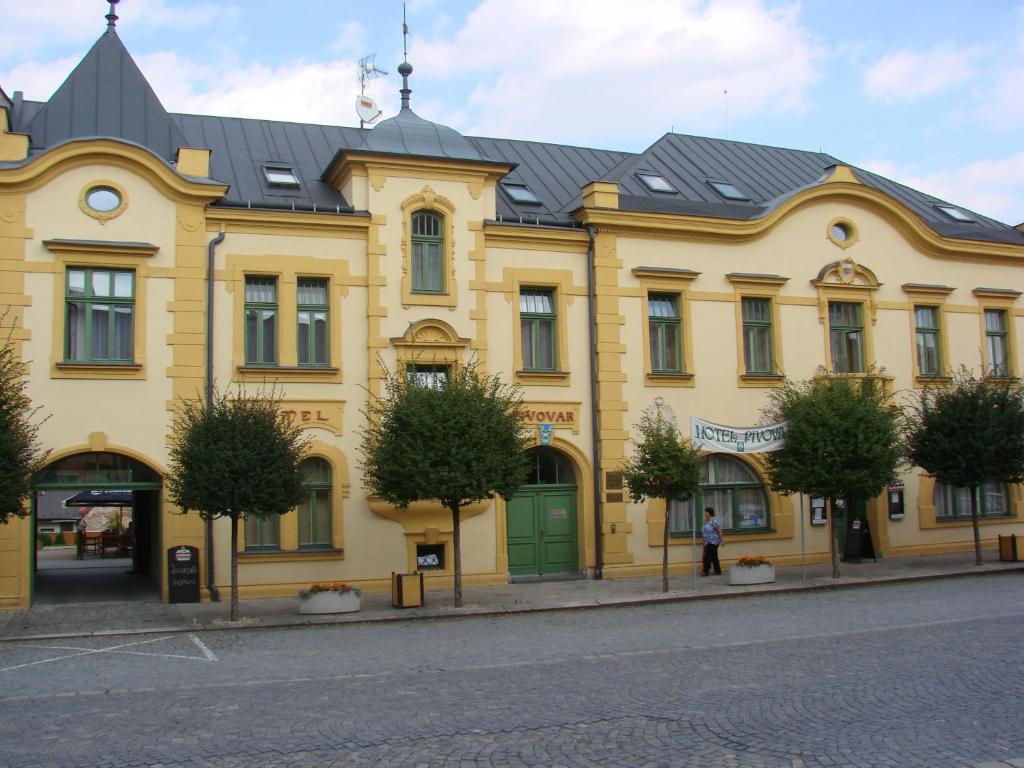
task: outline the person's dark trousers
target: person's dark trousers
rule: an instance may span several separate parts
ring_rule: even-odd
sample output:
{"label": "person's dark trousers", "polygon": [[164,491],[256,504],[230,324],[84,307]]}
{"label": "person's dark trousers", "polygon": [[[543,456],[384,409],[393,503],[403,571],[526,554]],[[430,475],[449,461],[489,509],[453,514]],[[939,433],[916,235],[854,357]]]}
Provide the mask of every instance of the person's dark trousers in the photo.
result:
{"label": "person's dark trousers", "polygon": [[717,576],[722,573],[718,555],[718,551],[719,545],[715,544],[705,544],[703,548],[703,566],[702,573],[706,575],[710,573],[712,569]]}

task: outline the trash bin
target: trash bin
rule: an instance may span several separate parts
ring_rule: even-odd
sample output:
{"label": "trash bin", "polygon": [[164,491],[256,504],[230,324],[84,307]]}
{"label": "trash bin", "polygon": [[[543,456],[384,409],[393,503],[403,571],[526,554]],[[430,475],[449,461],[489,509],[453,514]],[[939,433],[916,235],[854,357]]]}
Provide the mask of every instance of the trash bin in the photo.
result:
{"label": "trash bin", "polygon": [[420,607],[424,605],[423,572],[416,572],[403,574],[392,572],[392,606],[398,608],[405,608]]}
{"label": "trash bin", "polygon": [[1015,535],[1011,534],[1006,536],[1000,535],[998,538],[999,560],[1003,562],[1015,562],[1019,560],[1018,552],[1017,539]]}

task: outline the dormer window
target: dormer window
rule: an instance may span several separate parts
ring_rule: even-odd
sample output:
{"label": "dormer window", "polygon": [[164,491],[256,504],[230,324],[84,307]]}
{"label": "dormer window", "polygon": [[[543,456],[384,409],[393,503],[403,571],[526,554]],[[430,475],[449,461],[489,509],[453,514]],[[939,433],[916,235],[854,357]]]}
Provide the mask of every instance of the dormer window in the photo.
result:
{"label": "dormer window", "polygon": [[961,209],[953,206],[940,205],[935,207],[947,217],[955,221],[963,223],[976,223],[977,220]]}
{"label": "dormer window", "polygon": [[271,186],[297,188],[300,186],[300,180],[291,167],[283,166],[264,166],[263,170],[266,180]]}
{"label": "dormer window", "polygon": [[707,183],[722,197],[731,201],[750,201],[750,197],[740,191],[736,186],[728,182],[721,181],[709,180]]}
{"label": "dormer window", "polygon": [[515,203],[530,204],[541,204],[540,199],[525,184],[513,183],[503,183],[502,187],[512,199]]}
{"label": "dormer window", "polygon": [[673,194],[677,194],[677,190],[662,176],[657,174],[645,172],[640,172],[636,174],[640,180],[650,191],[655,192]]}

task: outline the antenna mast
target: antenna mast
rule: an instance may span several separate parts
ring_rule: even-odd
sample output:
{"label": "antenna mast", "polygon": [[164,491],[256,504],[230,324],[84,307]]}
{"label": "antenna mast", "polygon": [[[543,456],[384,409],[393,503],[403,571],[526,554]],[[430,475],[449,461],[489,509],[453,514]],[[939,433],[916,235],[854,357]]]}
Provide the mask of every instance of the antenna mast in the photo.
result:
{"label": "antenna mast", "polygon": [[728,139],[728,132],[729,128],[728,117],[728,94],[727,87],[723,87],[724,105],[725,129],[725,138]]}
{"label": "antenna mast", "polygon": [[[371,111],[376,108],[376,104],[365,96],[365,88],[367,80],[387,75],[388,72],[379,68],[375,64],[376,52],[361,58],[358,62],[358,79],[360,86],[360,94],[357,100],[357,111],[360,116],[360,128],[364,128],[366,122],[372,122],[382,113],[378,110],[375,116]],[[365,118],[367,114],[371,115]]]}

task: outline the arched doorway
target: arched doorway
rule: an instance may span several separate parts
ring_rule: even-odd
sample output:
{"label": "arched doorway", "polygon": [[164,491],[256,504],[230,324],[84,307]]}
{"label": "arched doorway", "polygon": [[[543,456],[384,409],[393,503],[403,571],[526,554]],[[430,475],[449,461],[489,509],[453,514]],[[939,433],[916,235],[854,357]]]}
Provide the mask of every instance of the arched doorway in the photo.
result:
{"label": "arched doorway", "polygon": [[[37,541],[32,584],[32,603],[59,603],[113,601],[136,599],[160,599],[154,564],[159,563],[161,475],[150,467],[131,457],[107,451],[86,451],[56,459],[36,476],[33,499],[33,520]],[[53,514],[72,520],[72,534],[63,533],[63,542],[51,534],[49,543],[39,529],[46,527],[45,519]],[[79,534],[76,530],[80,521],[84,530]]]}
{"label": "arched doorway", "polygon": [[545,577],[579,573],[576,475],[570,460],[560,452],[550,447],[542,446],[528,450],[530,463],[526,482],[507,504],[506,518],[509,571],[512,577]]}

